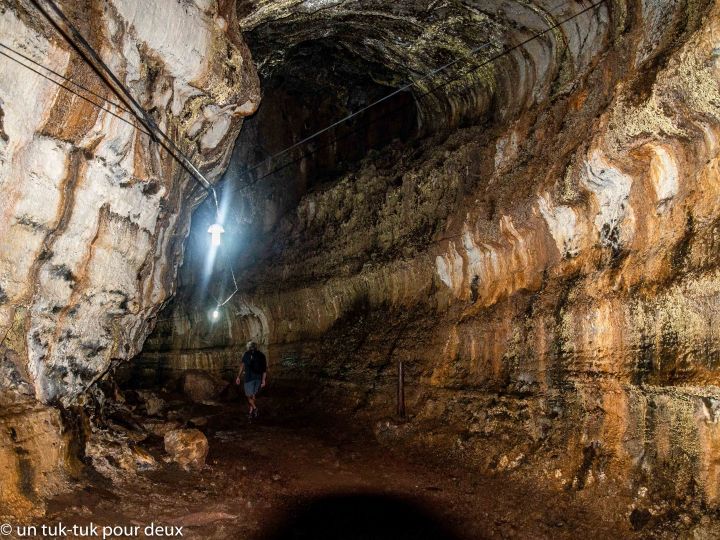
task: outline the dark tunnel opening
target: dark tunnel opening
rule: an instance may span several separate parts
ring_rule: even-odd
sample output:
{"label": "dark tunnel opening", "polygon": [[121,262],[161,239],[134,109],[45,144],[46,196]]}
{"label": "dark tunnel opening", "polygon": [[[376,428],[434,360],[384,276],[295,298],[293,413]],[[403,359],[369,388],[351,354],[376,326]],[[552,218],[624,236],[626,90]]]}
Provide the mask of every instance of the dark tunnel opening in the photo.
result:
{"label": "dark tunnel opening", "polygon": [[[396,88],[390,84],[394,77],[386,68],[359,57],[331,39],[319,39],[298,44],[287,52],[282,63],[261,78],[263,99],[257,113],[246,121],[236,145],[234,160],[239,174],[290,146],[391,94]],[[300,194],[327,180],[332,180],[362,159],[370,150],[382,148],[396,139],[405,141],[414,136],[417,130],[417,113],[411,91],[406,91],[394,96],[351,119],[341,123],[287,155],[280,156],[247,175],[246,182],[257,182],[261,176]],[[249,37],[249,46],[253,49],[253,40]]]}
{"label": "dark tunnel opening", "polygon": [[[159,315],[156,329],[147,339],[143,353],[177,349],[179,342],[171,343],[174,325],[185,325],[194,330],[185,336],[184,345],[194,349],[220,348],[231,344],[233,331],[222,324],[215,324],[209,314],[234,288],[230,267],[239,275],[273,254],[272,240],[277,226],[283,224],[285,215],[293,212],[302,197],[335,181],[343,175],[356,169],[369,154],[391,146],[401,147],[418,136],[418,112],[413,94],[409,89],[393,95],[397,88],[397,75],[381,65],[359,57],[331,39],[319,39],[301,43],[286,52],[282,62],[261,73],[262,101],[256,113],[245,121],[227,170],[219,186],[221,217],[225,231],[223,244],[209,263],[207,255],[207,230],[217,219],[214,201],[209,197],[194,211],[179,277],[177,294]],[[276,154],[329,126],[333,128],[286,153]],[[253,39],[252,31],[246,38],[254,53],[254,40],[262,41],[262,35]],[[347,121],[341,120],[359,111],[358,115]]]}

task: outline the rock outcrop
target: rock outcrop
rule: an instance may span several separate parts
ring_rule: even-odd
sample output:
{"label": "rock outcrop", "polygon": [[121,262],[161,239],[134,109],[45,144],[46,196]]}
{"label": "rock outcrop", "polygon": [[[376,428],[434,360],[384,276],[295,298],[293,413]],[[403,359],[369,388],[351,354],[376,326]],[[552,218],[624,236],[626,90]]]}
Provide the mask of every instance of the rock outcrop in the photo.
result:
{"label": "rock outcrop", "polygon": [[[0,14],[0,32],[4,47],[0,83],[0,185],[4,194],[0,206],[0,342],[16,356],[14,376],[31,386],[41,402],[70,401],[117,363],[138,354],[156,313],[174,289],[176,269],[181,260],[192,209],[207,195],[169,153],[138,126],[138,120],[114,104],[118,99],[30,1],[3,5]],[[260,97],[255,67],[238,31],[233,2],[140,2],[132,0],[88,2],[60,2],[60,7],[133,96],[212,183],[223,173],[244,117],[255,111]],[[63,84],[106,107],[104,111],[6,57],[9,56],[62,83],[48,68],[102,96],[97,98],[70,83]]]}
{"label": "rock outcrop", "polygon": [[[82,394],[118,363],[138,354],[159,310],[173,292],[192,210],[207,194],[125,108],[94,71],[30,1],[0,2],[0,240],[0,430],[0,515],[43,513],[43,500],[67,486],[67,478],[77,467],[72,460],[83,452],[81,427],[65,426],[58,409],[41,406],[38,402],[72,407],[89,403]],[[233,2],[197,1],[142,2],[133,0],[58,2],[60,8],[155,122],[212,183],[217,181],[225,169],[244,117],[255,111],[259,100],[259,84],[253,63],[238,30]],[[84,452],[98,464],[115,461],[128,470],[152,466],[151,459],[125,443],[93,438]]]}
{"label": "rock outcrop", "polygon": [[44,500],[54,494],[68,488],[68,475],[79,471],[80,464],[75,458],[71,432],[65,428],[58,410],[38,405],[13,405],[3,404],[0,420],[0,494],[0,515],[6,516],[9,509],[16,515],[39,516],[45,512]]}

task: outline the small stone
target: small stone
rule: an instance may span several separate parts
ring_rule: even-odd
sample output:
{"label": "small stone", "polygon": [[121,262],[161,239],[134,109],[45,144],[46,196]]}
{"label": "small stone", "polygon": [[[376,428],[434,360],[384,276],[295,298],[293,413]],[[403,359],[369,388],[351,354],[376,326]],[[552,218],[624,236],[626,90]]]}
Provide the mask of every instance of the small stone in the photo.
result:
{"label": "small stone", "polygon": [[156,468],[156,460],[150,453],[143,449],[134,445],[130,450],[135,460],[138,470],[148,470]]}
{"label": "small stone", "polygon": [[150,419],[142,423],[142,427],[147,431],[159,437],[164,437],[167,432],[177,429],[181,427],[181,423],[177,421],[160,421]]}
{"label": "small stone", "polygon": [[196,429],[176,429],[166,433],[164,437],[164,445],[165,449],[175,462],[185,469],[194,469],[198,470],[204,467],[209,448],[208,440],[202,432]]}
{"label": "small stone", "polygon": [[141,392],[140,395],[145,405],[147,415],[152,416],[160,416],[167,406],[166,402],[151,392]]}

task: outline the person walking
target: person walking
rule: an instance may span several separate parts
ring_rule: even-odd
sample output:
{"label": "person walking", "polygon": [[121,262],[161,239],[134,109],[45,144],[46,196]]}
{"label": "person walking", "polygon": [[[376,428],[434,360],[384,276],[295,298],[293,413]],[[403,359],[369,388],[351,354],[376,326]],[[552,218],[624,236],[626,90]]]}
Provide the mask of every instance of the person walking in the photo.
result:
{"label": "person walking", "polygon": [[261,388],[265,388],[267,381],[267,361],[265,355],[257,349],[257,344],[253,341],[247,342],[246,351],[243,355],[240,370],[235,382],[239,386],[244,373],[244,392],[250,407],[248,415],[249,419],[256,418],[259,414],[258,408],[256,402],[256,397]]}

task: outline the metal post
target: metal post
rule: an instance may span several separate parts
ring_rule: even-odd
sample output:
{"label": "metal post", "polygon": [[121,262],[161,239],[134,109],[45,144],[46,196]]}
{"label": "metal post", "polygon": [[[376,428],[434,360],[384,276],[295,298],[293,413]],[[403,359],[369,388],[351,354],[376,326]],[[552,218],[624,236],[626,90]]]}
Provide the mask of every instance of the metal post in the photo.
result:
{"label": "metal post", "polygon": [[401,359],[398,363],[398,376],[397,399],[397,411],[400,418],[405,418],[406,411],[405,410],[404,382],[404,369],[403,362]]}

